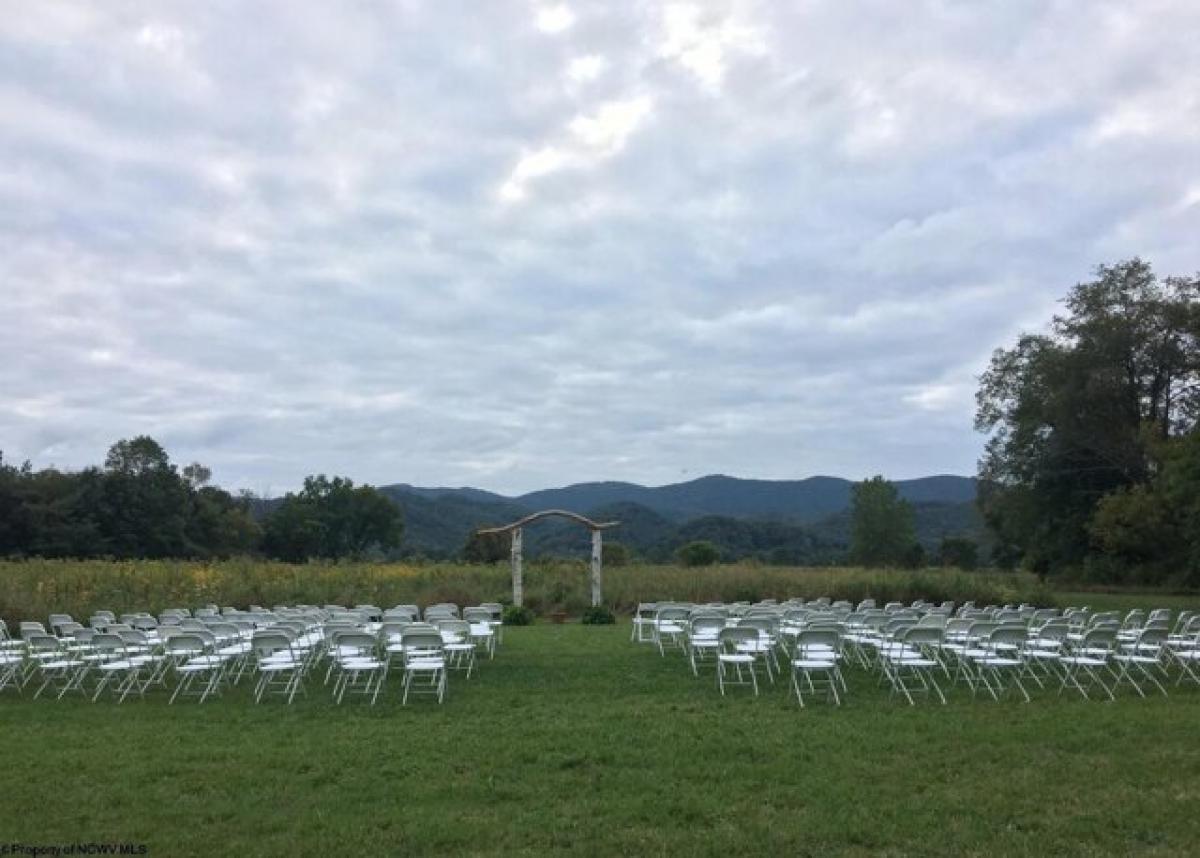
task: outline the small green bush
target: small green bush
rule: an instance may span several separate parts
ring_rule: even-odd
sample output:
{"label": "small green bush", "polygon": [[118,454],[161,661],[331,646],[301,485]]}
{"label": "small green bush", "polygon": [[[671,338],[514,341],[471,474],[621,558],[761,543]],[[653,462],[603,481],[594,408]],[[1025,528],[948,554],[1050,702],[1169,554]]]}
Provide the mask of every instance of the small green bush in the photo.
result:
{"label": "small green bush", "polygon": [[716,565],[720,557],[719,549],[712,542],[705,540],[698,540],[687,543],[677,550],[677,557],[682,566],[692,568]]}
{"label": "small green bush", "polygon": [[601,606],[594,606],[589,608],[582,614],[582,624],[599,625],[610,625],[616,623],[616,618],[612,611],[605,607]]}
{"label": "small green bush", "polygon": [[526,626],[532,624],[534,617],[533,612],[528,608],[523,606],[509,605],[503,610],[502,619],[504,624],[512,626]]}

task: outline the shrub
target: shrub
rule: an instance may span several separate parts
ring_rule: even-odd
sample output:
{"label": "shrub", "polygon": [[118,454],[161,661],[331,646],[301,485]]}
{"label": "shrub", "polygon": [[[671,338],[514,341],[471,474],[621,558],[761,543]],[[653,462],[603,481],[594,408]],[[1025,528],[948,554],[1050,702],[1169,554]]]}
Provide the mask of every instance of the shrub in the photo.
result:
{"label": "shrub", "polygon": [[691,568],[711,566],[717,563],[720,557],[719,549],[711,542],[706,540],[699,540],[685,544],[677,550],[677,557],[682,566]]}
{"label": "shrub", "polygon": [[940,565],[957,568],[969,571],[975,569],[978,565],[978,546],[973,540],[963,537],[944,537],[939,548],[939,555]]}
{"label": "shrub", "polygon": [[502,617],[504,624],[512,626],[525,626],[533,624],[534,614],[530,609],[523,606],[509,605],[504,609]]}
{"label": "shrub", "polygon": [[621,567],[629,565],[631,557],[628,547],[618,542],[611,542],[605,541],[602,546],[602,562],[605,567]]}
{"label": "shrub", "polygon": [[598,625],[610,625],[616,622],[615,616],[612,611],[605,607],[601,606],[594,606],[589,608],[584,612],[581,620],[583,624]]}

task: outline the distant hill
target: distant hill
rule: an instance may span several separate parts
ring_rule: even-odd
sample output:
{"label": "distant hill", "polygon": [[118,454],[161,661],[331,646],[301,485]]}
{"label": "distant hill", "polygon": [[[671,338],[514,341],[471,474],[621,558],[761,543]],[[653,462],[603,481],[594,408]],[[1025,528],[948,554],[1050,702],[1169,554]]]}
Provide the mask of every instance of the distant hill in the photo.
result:
{"label": "distant hill", "polygon": [[[507,500],[532,510],[558,508],[580,511],[620,503],[635,503],[653,510],[668,518],[679,521],[706,515],[720,515],[743,518],[772,518],[811,523],[848,508],[853,482],[842,478],[819,476],[793,481],[750,480],[720,475],[712,475],[681,483],[653,487],[621,482],[583,483],[506,498],[472,489],[419,489],[414,491],[446,493],[454,492],[483,494],[498,500]],[[902,497],[914,503],[965,503],[974,501],[976,491],[974,478],[946,475],[894,482]]]}
{"label": "distant hill", "polygon": [[[621,482],[584,483],[509,497],[473,488],[426,488],[400,484],[381,487],[405,512],[404,554],[443,558],[456,557],[470,534],[479,527],[507,523],[539,509],[567,509],[599,519],[616,519],[623,524],[609,536],[649,560],[667,560],[678,546],[693,539],[709,539],[719,545],[726,559],[753,556],[768,562],[831,563],[844,554],[848,536],[851,481],[830,476],[793,481],[747,480],[718,475],[656,488]],[[965,535],[984,542],[983,524],[974,506],[975,479],[955,476],[937,476],[896,482],[900,495],[913,503],[919,539],[931,550],[944,535]],[[527,529],[525,543],[528,556],[584,554],[588,546],[587,532],[568,522],[548,519]]]}

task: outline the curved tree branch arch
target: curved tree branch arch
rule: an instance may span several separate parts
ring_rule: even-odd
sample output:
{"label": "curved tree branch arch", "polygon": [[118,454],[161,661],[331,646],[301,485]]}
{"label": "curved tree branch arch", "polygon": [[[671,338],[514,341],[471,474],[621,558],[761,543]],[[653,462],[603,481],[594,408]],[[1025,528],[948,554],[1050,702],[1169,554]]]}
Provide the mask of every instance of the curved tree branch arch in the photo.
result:
{"label": "curved tree branch arch", "polygon": [[597,522],[577,513],[564,510],[553,509],[538,512],[524,517],[513,523],[498,527],[480,529],[476,531],[479,535],[511,533],[511,553],[513,604],[519,606],[523,604],[523,527],[548,517],[563,517],[581,524],[589,529],[592,535],[591,568],[591,594],[593,606],[600,606],[602,599],[601,591],[602,571],[602,534],[604,530],[616,527],[620,522]]}

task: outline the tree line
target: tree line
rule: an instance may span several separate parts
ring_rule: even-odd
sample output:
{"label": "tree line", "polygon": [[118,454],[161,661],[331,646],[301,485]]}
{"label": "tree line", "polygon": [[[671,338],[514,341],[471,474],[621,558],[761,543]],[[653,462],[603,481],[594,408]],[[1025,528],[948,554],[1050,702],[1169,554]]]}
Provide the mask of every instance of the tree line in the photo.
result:
{"label": "tree line", "polygon": [[0,454],[0,556],[152,558],[217,558],[256,553],[293,562],[314,558],[360,557],[398,545],[402,530],[401,511],[372,486],[355,486],[349,478],[313,476],[306,479],[302,490],[266,504],[244,494],[236,496],[210,483],[211,470],[197,463],[178,468],[158,442],[148,436],[115,442],[102,465],[69,472],[51,468],[34,470],[28,462],[18,467],[4,462]]}

